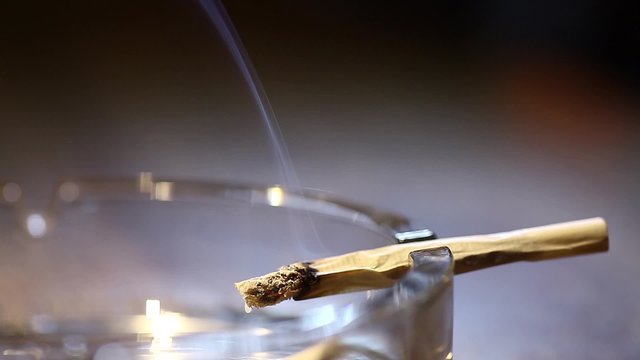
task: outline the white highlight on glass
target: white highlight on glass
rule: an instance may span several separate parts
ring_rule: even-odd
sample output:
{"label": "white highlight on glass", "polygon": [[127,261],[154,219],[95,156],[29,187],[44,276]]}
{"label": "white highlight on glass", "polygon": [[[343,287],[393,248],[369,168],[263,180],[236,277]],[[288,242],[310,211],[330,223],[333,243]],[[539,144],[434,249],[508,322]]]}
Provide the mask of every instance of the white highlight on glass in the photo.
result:
{"label": "white highlight on glass", "polygon": [[172,344],[172,338],[178,331],[180,326],[178,316],[178,314],[169,312],[164,312],[156,319],[152,320],[152,324],[151,326],[153,337],[151,345],[151,350],[161,350],[171,348]]}
{"label": "white highlight on glass", "polygon": [[184,325],[180,314],[178,313],[163,311],[161,307],[160,300],[154,299],[146,299],[146,316],[148,320],[153,339],[149,350],[157,355],[164,354],[163,350],[170,350],[173,345],[173,337],[176,333],[180,332]]}
{"label": "white highlight on glass", "polygon": [[259,336],[265,336],[270,334],[274,332],[273,331],[267,328],[266,328],[261,327],[257,328],[252,331],[254,335]]}
{"label": "white highlight on glass", "polygon": [[153,186],[153,176],[151,172],[141,172],[139,173],[138,182],[138,188],[140,193],[145,193],[152,194]]}
{"label": "white highlight on glass", "polygon": [[20,199],[21,195],[21,189],[19,185],[14,183],[8,183],[3,186],[2,191],[2,195],[6,202],[16,202]]}
{"label": "white highlight on glass", "polygon": [[159,182],[155,183],[155,188],[154,197],[156,200],[163,201],[171,201],[173,198],[173,183],[171,182]]}
{"label": "white highlight on glass", "polygon": [[38,347],[32,347],[24,349],[4,349],[2,352],[3,358],[4,356],[13,357],[17,357],[20,359],[26,358],[31,359],[43,359],[45,355],[44,351]]}
{"label": "white highlight on glass", "polygon": [[161,308],[160,307],[160,300],[152,299],[147,299],[146,302],[146,317],[151,320],[154,319],[158,318],[160,315]]}
{"label": "white highlight on glass", "polygon": [[267,189],[266,195],[269,205],[274,206],[280,206],[283,204],[284,200],[284,192],[282,188],[277,186],[275,186]]}
{"label": "white highlight on glass", "polygon": [[47,224],[45,219],[42,215],[37,213],[33,213],[28,216],[26,220],[26,226],[27,230],[32,237],[36,238],[40,238],[44,236],[47,230]]}

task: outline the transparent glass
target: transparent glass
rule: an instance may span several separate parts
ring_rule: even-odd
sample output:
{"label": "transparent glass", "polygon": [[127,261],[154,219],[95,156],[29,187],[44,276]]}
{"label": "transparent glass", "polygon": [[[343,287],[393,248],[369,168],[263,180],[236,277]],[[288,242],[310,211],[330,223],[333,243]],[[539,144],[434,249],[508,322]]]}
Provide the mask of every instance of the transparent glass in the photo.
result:
{"label": "transparent glass", "polygon": [[207,359],[292,358],[445,359],[451,349],[452,313],[452,289],[451,256],[447,249],[413,254],[414,268],[393,288],[282,304],[246,315],[241,298],[234,288],[233,282],[272,271],[283,264],[395,243],[394,233],[408,224],[403,217],[335,199],[330,194],[314,191],[286,191],[278,186],[264,187],[224,183],[157,180],[143,173],[138,179],[68,180],[55,189],[49,208],[38,212],[24,210],[15,195],[0,202],[0,359]]}

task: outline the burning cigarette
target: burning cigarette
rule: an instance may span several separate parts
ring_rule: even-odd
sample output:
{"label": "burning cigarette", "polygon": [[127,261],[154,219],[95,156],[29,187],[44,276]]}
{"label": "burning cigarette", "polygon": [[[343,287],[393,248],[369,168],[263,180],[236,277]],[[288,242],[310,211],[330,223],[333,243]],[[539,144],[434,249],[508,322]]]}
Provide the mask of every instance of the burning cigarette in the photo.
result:
{"label": "burning cigarette", "polygon": [[458,274],[517,261],[536,261],[603,251],[608,251],[608,233],[606,223],[601,217],[576,221],[493,234],[458,237],[394,245],[284,266],[278,271],[236,283],[236,287],[249,307],[264,307],[276,304],[287,299],[301,300],[349,292],[390,287],[411,268],[410,253],[417,251],[448,247],[454,256],[454,273]]}

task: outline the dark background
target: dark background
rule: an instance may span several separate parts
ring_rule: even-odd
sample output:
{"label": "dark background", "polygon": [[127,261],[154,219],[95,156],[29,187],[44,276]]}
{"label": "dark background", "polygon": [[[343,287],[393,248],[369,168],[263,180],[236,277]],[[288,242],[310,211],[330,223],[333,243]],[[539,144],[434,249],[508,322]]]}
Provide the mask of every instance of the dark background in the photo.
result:
{"label": "dark background", "polygon": [[[444,236],[500,231],[601,215],[610,223],[611,247],[610,253],[532,264],[515,264],[456,277],[454,352],[459,359],[637,359],[640,355],[639,221],[640,179],[638,107],[640,84],[640,14],[637,6],[621,2],[511,2],[272,1],[268,2],[226,1],[227,8],[263,82],[274,109],[302,186],[329,190],[344,197],[409,215],[417,226],[429,226]],[[142,169],[173,177],[278,183],[282,181],[265,130],[243,80],[213,26],[195,1],[3,1],[0,5],[0,180],[20,182],[28,205],[38,209],[60,177],[134,175]]]}

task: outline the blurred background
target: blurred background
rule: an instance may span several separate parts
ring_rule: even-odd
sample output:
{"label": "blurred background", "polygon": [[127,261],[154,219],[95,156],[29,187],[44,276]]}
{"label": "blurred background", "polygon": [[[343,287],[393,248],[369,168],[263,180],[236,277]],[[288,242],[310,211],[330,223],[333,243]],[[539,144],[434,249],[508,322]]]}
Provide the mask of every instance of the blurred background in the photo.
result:
{"label": "blurred background", "polygon": [[[327,1],[305,2],[276,0],[268,2],[224,1],[268,94],[302,187],[325,189],[343,197],[407,215],[415,225],[433,228],[441,237],[501,231],[602,215],[610,225],[611,245],[610,253],[538,263],[518,263],[456,277],[454,353],[458,359],[637,359],[640,355],[640,261],[640,221],[640,134],[638,98],[640,87],[640,10],[628,2],[453,2]],[[0,8],[0,180],[20,183],[27,207],[37,209],[45,205],[57,181],[68,177],[135,176],[140,170],[177,178],[282,183],[283,179],[262,121],[241,74],[217,32],[196,1],[2,1]]]}

